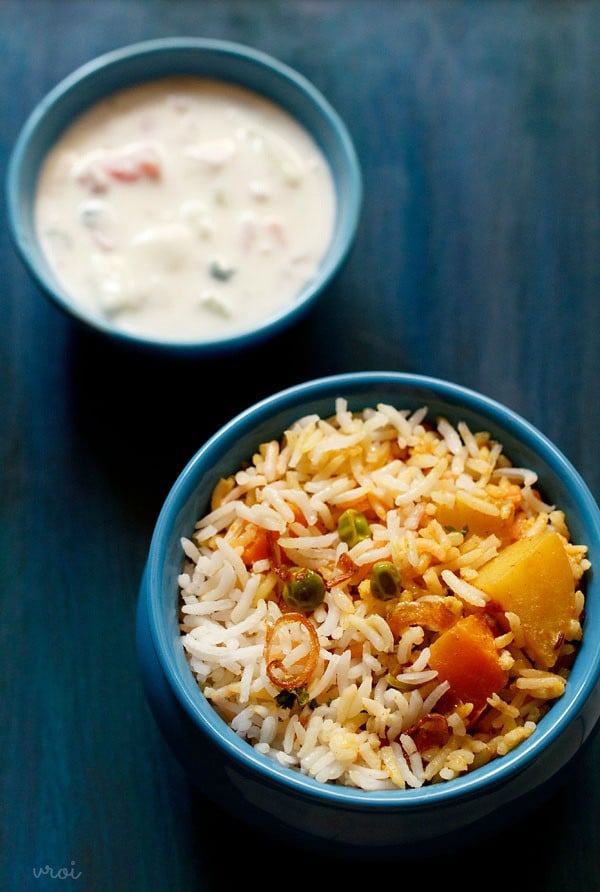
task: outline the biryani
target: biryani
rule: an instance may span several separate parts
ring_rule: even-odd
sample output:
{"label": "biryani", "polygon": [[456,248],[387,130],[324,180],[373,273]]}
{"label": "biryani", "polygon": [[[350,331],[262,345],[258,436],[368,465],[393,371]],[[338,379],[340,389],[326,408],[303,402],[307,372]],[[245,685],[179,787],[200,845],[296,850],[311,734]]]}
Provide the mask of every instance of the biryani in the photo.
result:
{"label": "biryani", "polygon": [[181,641],[193,674],[208,701],[233,730],[260,753],[319,781],[369,790],[402,789],[449,781],[504,755],[534,733],[538,722],[564,692],[583,632],[584,576],[590,565],[585,544],[573,543],[563,510],[545,502],[534,471],[513,465],[491,433],[430,415],[427,405],[412,411],[381,403],[355,413],[342,396],[332,403],[332,416],[305,415],[290,425],[281,438],[262,443],[245,466],[216,484],[206,516],[199,518],[190,537],[182,539],[182,570],[179,577]]}

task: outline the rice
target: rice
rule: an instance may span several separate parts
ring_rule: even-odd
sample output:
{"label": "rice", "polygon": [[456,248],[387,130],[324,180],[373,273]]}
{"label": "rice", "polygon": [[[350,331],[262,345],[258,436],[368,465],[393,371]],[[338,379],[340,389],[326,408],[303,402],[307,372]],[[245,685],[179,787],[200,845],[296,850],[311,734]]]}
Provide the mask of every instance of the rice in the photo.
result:
{"label": "rice", "polygon": [[[277,440],[261,444],[246,466],[216,486],[208,513],[199,519],[190,538],[182,540],[182,569],[179,577],[181,641],[198,684],[223,719],[255,750],[318,781],[374,790],[414,788],[450,780],[503,755],[533,734],[539,721],[565,689],[580,640],[585,599],[581,582],[590,565],[585,545],[572,544],[564,512],[542,499],[533,470],[513,467],[500,445],[486,431],[472,431],[463,420],[454,425],[444,418],[429,419],[427,406],[413,412],[382,404],[353,414],[340,396],[329,419],[311,415],[300,418]],[[576,612],[561,635],[554,666],[538,665],[526,647],[520,616],[513,611],[503,612],[477,584],[480,570],[511,542],[550,529],[561,538],[572,570]],[[493,634],[497,670],[503,681],[480,702],[459,697],[432,662],[431,648],[447,628],[471,616],[482,617]],[[293,566],[317,573],[324,583],[324,597],[314,609],[296,610],[282,597]],[[379,561],[398,570],[399,585],[389,601],[375,598],[371,574]],[[356,542],[341,536],[337,519],[350,507],[368,523],[368,532]],[[458,529],[442,521],[458,502],[482,525]],[[402,626],[395,621],[397,605],[409,618]]]}

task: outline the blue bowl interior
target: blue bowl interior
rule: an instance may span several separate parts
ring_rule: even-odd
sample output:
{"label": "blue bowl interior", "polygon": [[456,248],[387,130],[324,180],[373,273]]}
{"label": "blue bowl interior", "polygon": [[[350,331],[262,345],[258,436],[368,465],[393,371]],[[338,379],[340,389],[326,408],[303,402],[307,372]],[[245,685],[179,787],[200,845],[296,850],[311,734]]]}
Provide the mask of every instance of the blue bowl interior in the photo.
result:
{"label": "blue bowl interior", "polygon": [[[104,97],[118,90],[141,82],[174,75],[191,75],[233,82],[261,94],[284,108],[310,132],[329,162],[336,190],[337,208],[335,233],[318,273],[297,297],[294,303],[273,315],[260,333],[249,331],[232,339],[239,344],[266,336],[289,324],[309,305],[340,267],[349,250],[356,230],[362,198],[362,182],[359,164],[346,126],[324,96],[302,75],[272,57],[248,47],[223,41],[198,38],[171,38],[143,42],[107,53],[82,66],[58,84],[37,106],[26,121],[11,155],[7,176],[7,202],[9,223],[16,246],[38,284],[52,296],[63,309],[98,328],[120,337],[112,325],[80,308],[59,285],[40,248],[35,232],[34,207],[39,170],[50,148],[79,114]],[[121,335],[128,340],[139,340],[131,335]],[[220,346],[219,340],[206,345]]]}
{"label": "blue bowl interior", "polygon": [[280,768],[247,745],[225,724],[201,694],[188,666],[179,636],[177,577],[183,563],[179,537],[190,535],[197,519],[206,511],[212,489],[220,477],[235,472],[265,438],[279,437],[287,426],[302,415],[313,411],[325,416],[333,414],[335,397],[344,396],[353,411],[383,401],[408,410],[428,405],[431,418],[441,414],[456,422],[464,419],[474,430],[487,430],[502,443],[513,464],[536,470],[543,495],[564,510],[575,542],[588,543],[591,564],[600,565],[600,511],[582,478],[567,460],[540,432],[507,408],[464,388],[425,377],[400,373],[372,372],[334,376],[293,387],[261,402],[239,415],[204,444],[177,479],[158,519],[150,549],[147,570],[147,598],[154,647],[170,685],[186,711],[228,755],[247,766],[253,766],[265,779],[287,785],[322,800],[340,800],[360,806],[376,802],[382,805],[410,807],[477,793],[523,770],[571,724],[582,724],[573,733],[582,743],[591,730],[579,714],[600,678],[600,595],[597,577],[589,573],[584,638],[566,692],[540,723],[535,734],[509,754],[464,777],[436,786],[413,790],[372,793],[320,784],[293,771]]}

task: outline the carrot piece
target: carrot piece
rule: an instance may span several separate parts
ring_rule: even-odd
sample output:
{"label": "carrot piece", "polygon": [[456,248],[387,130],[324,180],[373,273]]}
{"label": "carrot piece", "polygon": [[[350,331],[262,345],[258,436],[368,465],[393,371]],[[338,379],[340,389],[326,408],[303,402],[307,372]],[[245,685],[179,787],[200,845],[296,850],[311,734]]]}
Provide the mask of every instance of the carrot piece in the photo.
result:
{"label": "carrot piece", "polygon": [[475,709],[479,710],[485,706],[487,698],[504,687],[507,680],[507,673],[501,667],[492,632],[484,619],[475,614],[460,619],[450,628],[442,633],[436,641],[431,644],[429,664],[431,668],[437,670],[439,680],[447,680],[450,684],[453,693],[463,701],[473,703]]}
{"label": "carrot piece", "polygon": [[140,172],[149,179],[156,180],[161,177],[161,168],[158,162],[150,158],[145,158],[140,160]]}
{"label": "carrot piece", "polygon": [[111,157],[106,161],[104,168],[107,174],[117,180],[124,182],[136,182],[142,179],[157,180],[161,178],[161,166],[159,161],[150,150],[125,150]]}
{"label": "carrot piece", "polygon": [[270,557],[272,553],[271,539],[267,530],[257,527],[254,535],[252,539],[244,545],[242,557],[244,563],[248,568],[256,562]]}
{"label": "carrot piece", "polygon": [[136,160],[124,158],[107,163],[105,167],[107,173],[115,179],[124,182],[136,182],[142,179],[156,180],[160,178],[160,168],[158,164],[150,159],[142,159]]}

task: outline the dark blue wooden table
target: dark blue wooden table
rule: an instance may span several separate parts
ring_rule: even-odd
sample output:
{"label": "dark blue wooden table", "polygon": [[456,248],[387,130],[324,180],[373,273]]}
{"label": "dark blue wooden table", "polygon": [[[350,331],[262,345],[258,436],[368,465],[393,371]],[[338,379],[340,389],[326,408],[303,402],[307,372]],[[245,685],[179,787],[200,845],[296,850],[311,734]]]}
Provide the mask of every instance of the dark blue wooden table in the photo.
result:
{"label": "dark blue wooden table", "polygon": [[[355,141],[364,174],[365,203],[354,249],[337,280],[309,316],[275,342],[228,362],[167,362],[125,353],[85,337],[48,303],[24,271],[3,224],[0,228],[0,812],[0,889],[15,892],[73,885],[85,890],[171,890],[282,887],[282,863],[312,889],[356,888],[359,879],[378,889],[444,889],[453,873],[470,887],[589,892],[600,889],[600,739],[596,736],[563,785],[540,811],[474,850],[400,865],[351,865],[285,850],[236,824],[194,793],[155,727],[140,686],[134,646],[135,603],[145,555],[160,503],[184,462],[221,423],[260,397],[303,379],[354,369],[409,370],[454,380],[507,403],[554,440],[599,497],[600,207],[600,6],[599,2],[408,2],[384,0],[0,0],[0,165],[3,173],[17,133],[34,104],[64,75],[100,52],[138,40],[167,35],[201,35],[245,42],[277,56],[312,79],[342,115]],[[217,851],[219,839],[225,839],[225,860]]]}

